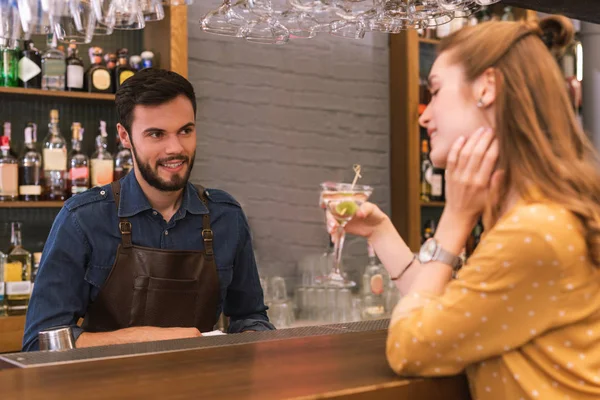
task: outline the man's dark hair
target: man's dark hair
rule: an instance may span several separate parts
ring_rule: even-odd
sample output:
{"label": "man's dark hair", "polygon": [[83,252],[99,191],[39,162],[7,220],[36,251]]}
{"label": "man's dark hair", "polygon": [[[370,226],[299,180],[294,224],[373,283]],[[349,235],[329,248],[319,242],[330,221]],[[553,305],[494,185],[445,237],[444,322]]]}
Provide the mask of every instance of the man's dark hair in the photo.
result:
{"label": "man's dark hair", "polygon": [[189,81],[180,75],[174,72],[161,69],[149,68],[138,72],[126,80],[116,93],[116,106],[119,122],[127,131],[131,136],[131,127],[133,120],[133,114],[135,106],[140,105],[150,106],[163,104],[174,99],[180,95],[184,95],[191,101],[195,117],[196,111],[196,100],[193,87]]}

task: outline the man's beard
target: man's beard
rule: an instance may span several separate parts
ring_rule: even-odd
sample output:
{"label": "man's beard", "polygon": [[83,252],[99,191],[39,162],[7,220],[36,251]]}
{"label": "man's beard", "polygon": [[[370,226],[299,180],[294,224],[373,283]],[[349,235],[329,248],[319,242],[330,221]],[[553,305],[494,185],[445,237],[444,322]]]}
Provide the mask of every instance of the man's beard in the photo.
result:
{"label": "man's beard", "polygon": [[[157,160],[154,170],[151,165],[142,161],[138,156],[132,141],[131,142],[132,152],[138,166],[139,171],[148,184],[161,191],[177,191],[185,188],[192,170],[194,163],[196,152],[194,152],[191,158],[182,155],[172,156]],[[182,161],[189,165],[183,177],[174,174],[169,182],[161,178],[158,173],[159,164],[169,163],[174,161]]]}

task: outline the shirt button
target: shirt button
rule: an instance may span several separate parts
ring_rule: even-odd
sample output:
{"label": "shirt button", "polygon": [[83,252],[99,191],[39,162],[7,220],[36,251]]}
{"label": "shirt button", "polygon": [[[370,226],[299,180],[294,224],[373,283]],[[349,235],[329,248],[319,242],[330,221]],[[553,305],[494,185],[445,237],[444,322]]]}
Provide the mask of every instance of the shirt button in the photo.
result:
{"label": "shirt button", "polygon": [[156,216],[158,214],[157,211],[153,211],[153,215]]}
{"label": "shirt button", "polygon": [[105,189],[104,191],[103,189],[100,193],[100,195],[104,196],[106,193]]}
{"label": "shirt button", "polygon": [[166,235],[168,235],[168,230],[165,230],[164,233]]}

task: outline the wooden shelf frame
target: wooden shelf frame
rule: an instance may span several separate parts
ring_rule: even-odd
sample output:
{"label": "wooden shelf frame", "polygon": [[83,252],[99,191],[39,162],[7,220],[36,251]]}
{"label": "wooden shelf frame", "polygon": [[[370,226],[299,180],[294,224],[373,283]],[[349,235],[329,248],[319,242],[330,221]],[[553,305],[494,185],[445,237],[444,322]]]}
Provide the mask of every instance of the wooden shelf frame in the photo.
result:
{"label": "wooden shelf frame", "polygon": [[426,208],[441,208],[445,207],[445,202],[433,201],[431,202],[421,202],[421,207]]}
{"label": "wooden shelf frame", "polygon": [[64,201],[8,201],[4,202],[0,202],[0,208],[60,208],[64,205]]}
{"label": "wooden shelf frame", "polygon": [[114,102],[115,98],[114,94],[91,93],[85,92],[55,91],[37,89],[33,89],[13,87],[0,87],[0,94],[5,95],[21,96],[42,97],[61,99],[69,99],[84,100],[108,102]]}

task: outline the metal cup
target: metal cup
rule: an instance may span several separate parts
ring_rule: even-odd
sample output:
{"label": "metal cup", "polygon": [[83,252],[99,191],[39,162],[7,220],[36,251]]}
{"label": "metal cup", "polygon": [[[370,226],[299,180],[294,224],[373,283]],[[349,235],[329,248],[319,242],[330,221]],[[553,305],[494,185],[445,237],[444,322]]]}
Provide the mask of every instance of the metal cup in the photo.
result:
{"label": "metal cup", "polygon": [[75,342],[71,326],[59,326],[40,331],[38,336],[39,338],[39,346],[41,351],[59,351],[73,349],[75,348]]}

